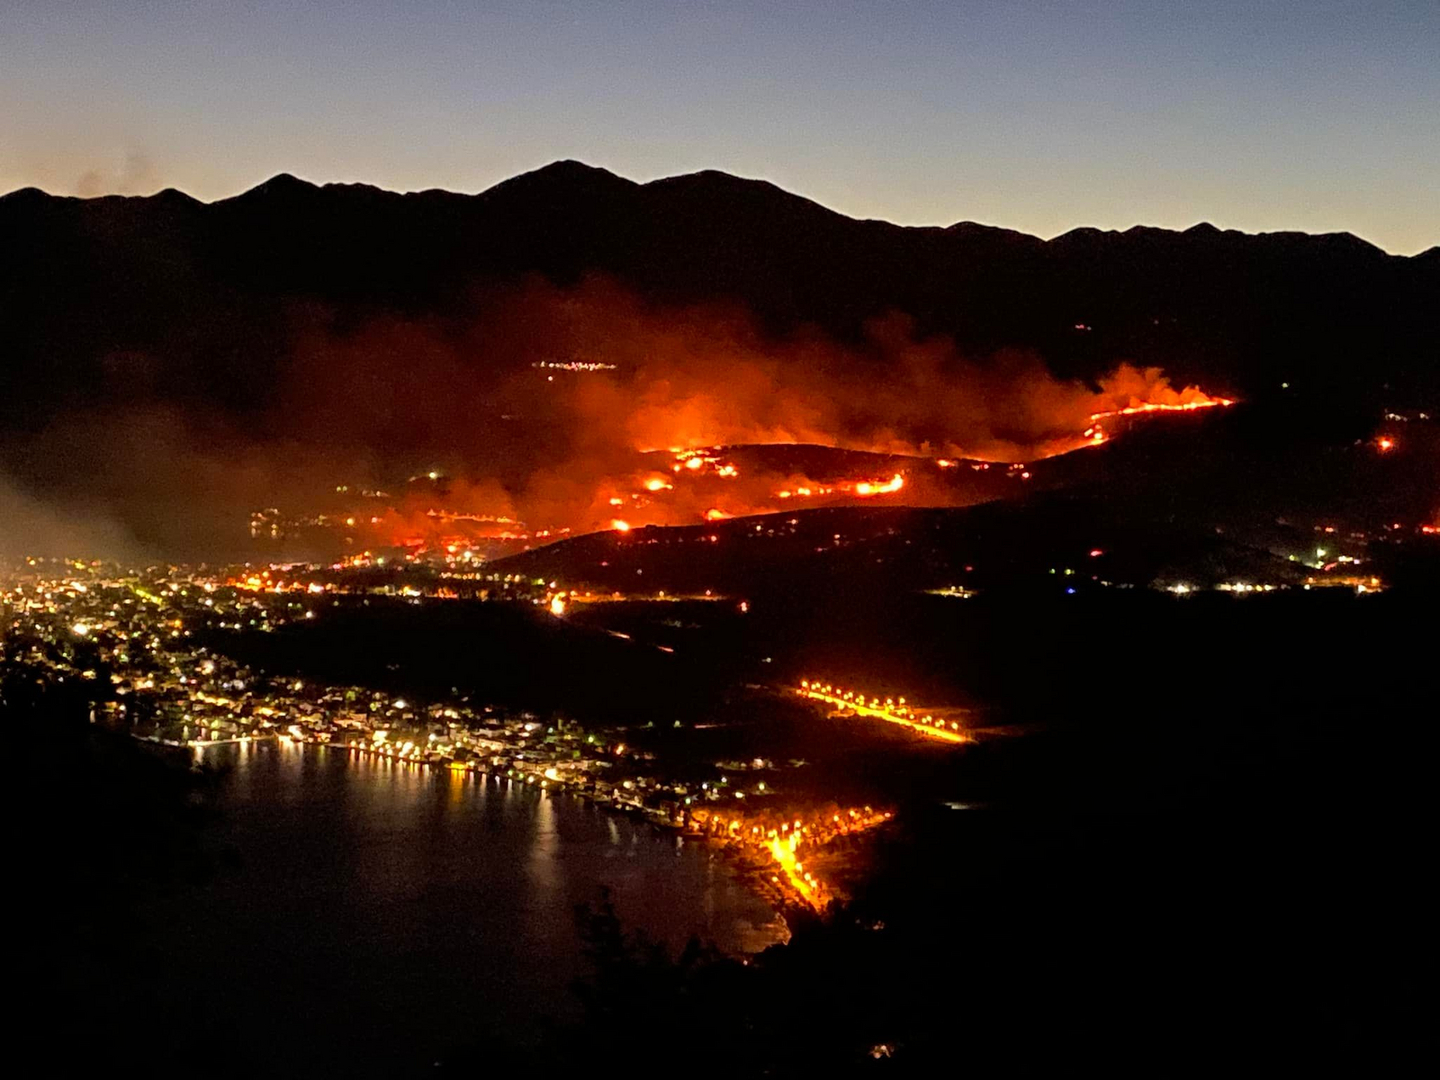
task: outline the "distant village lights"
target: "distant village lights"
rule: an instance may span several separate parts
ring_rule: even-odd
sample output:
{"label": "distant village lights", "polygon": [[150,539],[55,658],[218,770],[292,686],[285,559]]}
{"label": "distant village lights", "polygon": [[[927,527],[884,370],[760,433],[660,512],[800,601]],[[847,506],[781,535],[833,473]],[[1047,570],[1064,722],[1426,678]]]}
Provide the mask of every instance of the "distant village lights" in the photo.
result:
{"label": "distant village lights", "polygon": [[553,361],[539,361],[532,364],[532,368],[556,370],[578,373],[585,373],[603,371],[612,371],[617,369],[617,365],[603,362],[569,361],[565,362]]}

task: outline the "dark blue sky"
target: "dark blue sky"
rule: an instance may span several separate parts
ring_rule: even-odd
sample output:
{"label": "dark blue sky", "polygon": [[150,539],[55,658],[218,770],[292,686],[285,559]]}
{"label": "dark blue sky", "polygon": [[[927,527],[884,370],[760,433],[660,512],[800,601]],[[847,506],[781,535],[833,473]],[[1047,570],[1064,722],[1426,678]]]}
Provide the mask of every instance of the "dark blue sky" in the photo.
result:
{"label": "dark blue sky", "polygon": [[574,157],[640,180],[711,167],[771,180],[849,214],[920,224],[970,219],[1051,235],[1077,225],[1185,227],[1201,219],[1240,229],[1350,230],[1398,253],[1440,244],[1440,0],[1046,3],[750,3],[733,0],[489,3],[360,0],[183,2],[175,0],[0,0],[0,191],[32,183],[56,193],[145,192],[172,185],[206,199],[230,195],[282,170],[318,181],[361,180],[396,189],[441,187],[470,192],[560,157]]}

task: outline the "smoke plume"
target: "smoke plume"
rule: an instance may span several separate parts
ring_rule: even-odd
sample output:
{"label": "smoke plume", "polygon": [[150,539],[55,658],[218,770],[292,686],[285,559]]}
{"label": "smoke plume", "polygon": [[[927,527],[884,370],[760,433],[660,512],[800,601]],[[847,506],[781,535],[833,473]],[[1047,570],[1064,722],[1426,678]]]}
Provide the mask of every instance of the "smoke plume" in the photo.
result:
{"label": "smoke plume", "polygon": [[[142,545],[180,554],[232,552],[247,537],[250,514],[258,508],[346,523],[360,543],[414,536],[433,543],[449,530],[467,534],[599,529],[624,513],[641,522],[694,522],[712,516],[784,508],[778,492],[847,481],[780,466],[734,466],[713,456],[702,468],[680,467],[679,452],[751,444],[804,444],[876,454],[1018,463],[1084,445],[1093,414],[1142,402],[1187,400],[1156,372],[1122,367],[1098,389],[1054,378],[1037,356],[1016,352],[968,358],[944,337],[921,338],[900,314],[874,323],[858,344],[841,345],[815,332],[770,338],[741,310],[653,307],[606,281],[589,281],[568,290],[537,281],[478,298],[467,321],[398,317],[354,319],[332,312],[296,311],[289,353],[243,409],[232,402],[166,396],[164,376],[114,387],[107,406],[72,412],[20,446],[0,447],[6,461],[22,463],[26,490],[64,493],[70,504],[96,508]],[[891,480],[891,465],[876,460],[874,477],[850,477],[846,494]],[[922,496],[913,485],[884,497],[901,502]]]}
{"label": "smoke plume", "polygon": [[87,169],[75,182],[75,194],[84,199],[111,194],[130,195],[150,194],[159,189],[161,184],[159,171],[146,153],[139,151],[131,151],[126,154],[123,162],[118,170],[95,168]]}

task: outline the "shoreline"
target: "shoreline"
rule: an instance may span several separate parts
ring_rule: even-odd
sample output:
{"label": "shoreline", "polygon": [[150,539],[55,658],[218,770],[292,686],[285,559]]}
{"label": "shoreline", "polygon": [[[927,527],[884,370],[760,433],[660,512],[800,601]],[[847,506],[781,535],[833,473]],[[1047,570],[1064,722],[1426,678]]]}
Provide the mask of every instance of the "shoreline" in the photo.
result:
{"label": "shoreline", "polygon": [[[798,914],[817,915],[817,908],[788,896],[766,873],[767,867],[744,850],[744,846],[660,819],[641,806],[617,803],[563,783],[551,784],[543,778],[537,785],[532,777],[510,778],[461,762],[417,760],[382,752],[373,746],[305,740],[278,733],[200,742],[184,742],[131,734],[131,738],[170,750],[202,751],[211,747],[248,745],[262,743],[295,746],[302,750],[310,747],[343,750],[347,759],[352,752],[408,766],[499,780],[508,780],[522,787],[535,788],[538,795],[561,794],[617,815],[642,821],[656,831],[690,841],[699,841],[723,857],[728,871],[740,887],[767,907],[782,931],[780,939],[764,948],[788,944],[793,934],[790,920]],[[763,952],[721,949],[713,941],[708,943],[726,956],[744,961]]]}

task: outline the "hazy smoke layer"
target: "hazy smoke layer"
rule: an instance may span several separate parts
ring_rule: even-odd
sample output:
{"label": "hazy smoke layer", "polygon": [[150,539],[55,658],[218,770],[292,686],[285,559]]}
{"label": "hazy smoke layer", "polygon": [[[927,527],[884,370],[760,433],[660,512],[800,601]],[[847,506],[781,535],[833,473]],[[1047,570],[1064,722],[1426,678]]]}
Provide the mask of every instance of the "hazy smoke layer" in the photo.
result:
{"label": "hazy smoke layer", "polygon": [[125,527],[93,511],[69,512],[53,504],[40,501],[22,492],[0,476],[0,558],[11,559],[31,555],[50,557],[73,557],[84,553],[129,559],[143,558],[145,553],[140,550]]}
{"label": "hazy smoke layer", "polygon": [[[807,443],[879,452],[1022,461],[1078,446],[1091,414],[1137,402],[1182,399],[1156,372],[1121,367],[1099,390],[1055,379],[1035,356],[1005,352],[982,358],[962,357],[946,338],[916,339],[902,315],[877,322],[859,347],[843,347],[816,334],[767,339],[742,311],[652,308],[604,281],[568,290],[537,282],[479,299],[466,325],[397,317],[350,324],[334,313],[297,312],[290,354],[247,404],[171,399],[155,378],[141,390],[117,383],[109,406],[73,413],[35,438],[3,447],[4,459],[28,490],[95,512],[95,526],[41,509],[36,497],[7,484],[4,521],[3,546],[147,547],[190,557],[242,551],[250,511],[271,505],[295,513],[334,497],[336,487],[386,490],[392,497],[369,507],[397,533],[435,528],[433,491],[407,491],[406,478],[436,470],[455,478],[445,496],[447,510],[579,531],[599,526],[613,514],[610,500],[657,475],[636,453],[747,443]],[[676,495],[651,510],[651,520],[699,520],[709,500]],[[752,490],[730,489],[737,508],[760,508],[779,478],[765,477]]]}
{"label": "hazy smoke layer", "polygon": [[160,173],[147,154],[140,151],[130,151],[126,155],[119,170],[92,168],[85,171],[75,182],[75,194],[80,197],[87,198],[112,194],[129,195],[150,194],[161,187]]}

